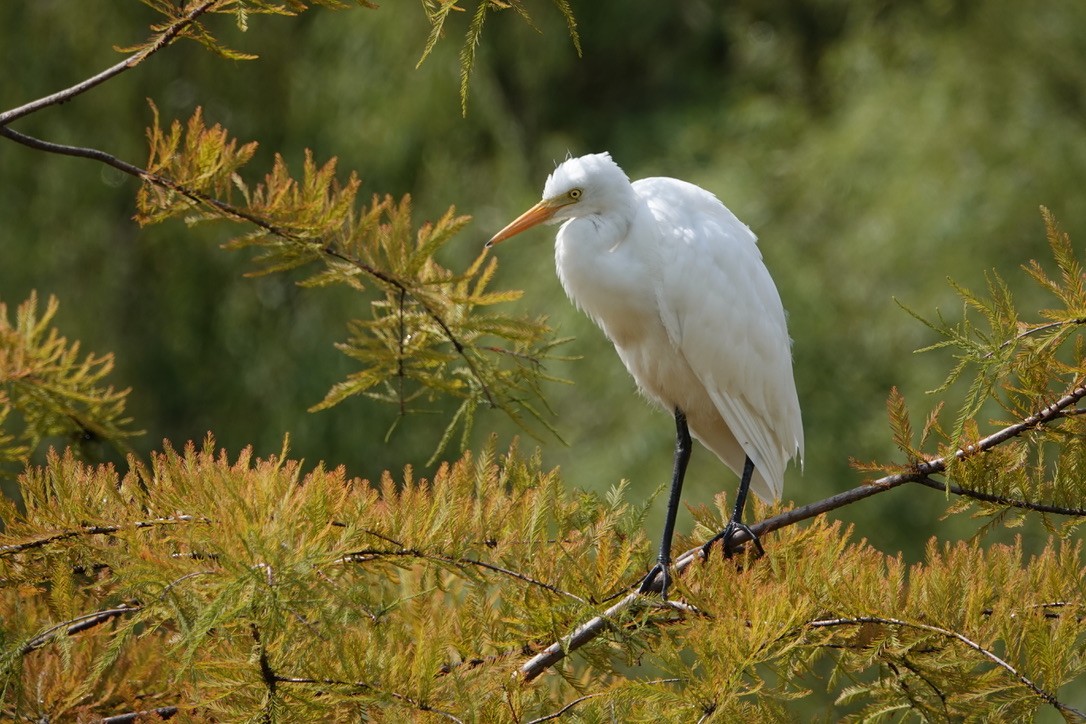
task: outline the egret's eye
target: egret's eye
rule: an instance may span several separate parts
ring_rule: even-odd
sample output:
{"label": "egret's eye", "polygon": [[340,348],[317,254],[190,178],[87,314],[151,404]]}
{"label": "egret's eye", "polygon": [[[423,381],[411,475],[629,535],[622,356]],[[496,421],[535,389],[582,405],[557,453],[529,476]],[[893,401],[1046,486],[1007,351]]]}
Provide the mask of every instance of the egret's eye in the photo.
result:
{"label": "egret's eye", "polygon": [[569,198],[573,200],[578,200],[581,198],[583,191],[578,188],[573,188],[568,193]]}

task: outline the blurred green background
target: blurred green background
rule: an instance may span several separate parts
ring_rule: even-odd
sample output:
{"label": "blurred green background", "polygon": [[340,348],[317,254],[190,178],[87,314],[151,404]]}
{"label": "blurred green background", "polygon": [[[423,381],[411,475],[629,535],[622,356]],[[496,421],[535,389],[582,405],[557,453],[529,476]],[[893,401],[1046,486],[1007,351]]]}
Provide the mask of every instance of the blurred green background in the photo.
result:
{"label": "blurred green background", "polygon": [[[710,189],[755,230],[789,313],[806,434],[806,470],[790,470],[784,497],[803,504],[860,483],[847,458],[894,460],[883,403],[892,384],[903,389],[919,426],[951,361],[948,355],[911,353],[936,338],[897,307],[894,298],[925,315],[962,313],[945,277],[981,288],[987,268],[1003,273],[1028,310],[1045,303],[1017,266],[1048,254],[1038,206],[1047,205],[1080,245],[1086,244],[1086,205],[1080,199],[1086,163],[1086,5],[1081,0],[893,3],[840,0],[695,0],[572,1],[585,53],[578,59],[559,12],[548,2],[529,2],[537,30],[511,12],[490,15],[472,78],[468,117],[460,117],[458,53],[470,13],[455,14],[433,56],[416,69],[429,27],[420,3],[387,3],[377,11],[314,11],[297,18],[252,18],[249,33],[239,33],[227,16],[211,21],[229,45],[262,56],[255,62],[224,61],[191,43],[179,44],[78,99],[17,122],[12,128],[53,141],[93,146],[142,164],[151,98],[165,119],[187,118],[198,105],[240,139],[261,142],[248,179],[257,181],[278,151],[299,171],[305,148],[359,172],[368,193],[414,194],[417,221],[435,217],[452,204],[475,219],[442,255],[443,264],[463,269],[492,233],[537,199],[547,174],[566,155],[608,150],[631,177],[678,176]],[[294,455],[372,479],[411,463],[421,475],[447,419],[439,414],[413,416],[385,443],[394,409],[359,398],[317,415],[305,412],[353,368],[331,345],[345,336],[345,320],[367,314],[367,301],[342,290],[301,290],[290,276],[245,279],[246,258],[217,248],[231,229],[175,223],[140,230],[131,220],[137,183],[93,162],[41,154],[0,140],[0,299],[14,306],[33,289],[61,298],[60,328],[90,350],[118,355],[113,384],[132,387],[130,411],[147,434],[134,442],[140,453],[213,434],[232,453],[250,442],[261,456],[277,452],[289,431]],[[546,313],[580,359],[552,368],[575,384],[549,387],[554,423],[568,442],[522,440],[522,450],[541,445],[545,464],[561,466],[568,485],[603,491],[628,477],[635,501],[668,482],[674,433],[670,416],[643,402],[603,335],[568,303],[553,273],[552,228],[501,246],[499,284],[527,290],[516,306],[527,315]],[[11,108],[77,82],[121,58],[112,48],[142,41],[155,15],[137,1],[90,4],[37,0],[0,3],[0,42],[10,69],[0,86],[0,108]],[[937,492],[907,487],[838,512],[880,549],[917,559],[928,536],[963,537],[977,528],[965,518],[939,523],[947,502]],[[697,448],[684,497],[689,504],[710,503],[721,489],[733,496],[736,478],[708,453]],[[498,412],[482,412],[473,431],[477,449],[493,432],[504,449],[519,431]],[[648,531],[655,541],[661,516],[653,513]]]}

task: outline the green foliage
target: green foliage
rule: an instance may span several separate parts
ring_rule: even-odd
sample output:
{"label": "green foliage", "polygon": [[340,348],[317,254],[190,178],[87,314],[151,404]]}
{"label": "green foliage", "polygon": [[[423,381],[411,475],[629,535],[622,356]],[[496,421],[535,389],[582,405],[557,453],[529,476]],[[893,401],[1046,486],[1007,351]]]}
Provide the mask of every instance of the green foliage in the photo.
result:
{"label": "green foliage", "polygon": [[[917,436],[905,397],[896,387],[887,402],[892,442],[904,459],[865,467],[955,495],[947,512],[966,511],[983,520],[971,543],[930,542],[919,563],[877,549],[904,526],[877,522],[878,539],[856,542],[849,526],[819,518],[801,527],[774,515],[765,558],[689,564],[675,582],[676,603],[624,595],[648,565],[643,528],[649,505],[630,507],[624,482],[604,496],[569,490],[535,458],[485,449],[420,480],[412,469],[374,484],[281,455],[258,460],[248,447],[233,462],[210,441],[129,460],[125,470],[80,461],[69,446],[20,479],[22,507],[0,500],[0,717],[86,719],[139,710],[193,720],[461,720],[717,721],[794,719],[827,689],[834,719],[1019,720],[1049,710],[1082,721],[1086,636],[1081,530],[1086,462],[1083,272],[1067,238],[1045,214],[1057,272],[1033,262],[1026,271],[1058,304],[1039,313],[1021,312],[1006,275],[990,272],[985,294],[954,284],[966,311],[961,322],[930,322],[957,361],[939,394],[953,400],[964,384],[953,426],[943,425],[939,400]],[[864,374],[845,386],[822,381],[818,364],[800,364],[827,397],[870,407],[864,386],[890,386],[863,355],[841,355],[843,331],[898,357],[901,339],[871,317],[859,336],[837,310],[850,300],[870,312],[881,267],[905,278],[896,255],[925,258],[952,246],[962,257],[939,256],[940,270],[973,260],[960,238],[1018,241],[1003,215],[962,216],[971,203],[947,200],[946,187],[982,190],[976,179],[1004,179],[1015,191],[984,202],[1002,209],[1022,188],[1006,168],[959,178],[978,150],[954,134],[950,107],[968,108],[998,80],[997,99],[1016,98],[1005,114],[982,102],[972,113],[998,121],[1000,142],[1024,132],[1040,166],[1050,138],[1059,138],[1059,159],[1074,156],[1073,125],[1039,129],[1013,122],[1016,112],[1059,124],[1038,87],[1073,88],[1083,68],[1057,39],[1079,25],[1062,21],[1035,35],[998,13],[828,5],[796,22],[792,6],[737,2],[721,23],[656,3],[622,5],[621,14],[644,11],[596,47],[596,63],[569,73],[541,54],[525,58],[514,32],[494,38],[516,51],[489,60],[475,52],[490,10],[510,9],[527,20],[523,3],[480,0],[469,14],[459,61],[463,104],[472,67],[481,67],[486,131],[464,145],[459,131],[407,133],[410,116],[378,125],[390,107],[369,97],[362,112],[344,96],[307,105],[322,127],[347,124],[305,145],[402,142],[417,157],[388,161],[416,171],[411,188],[448,176],[439,193],[413,195],[423,207],[475,186],[475,204],[505,205],[494,178],[530,177],[519,160],[477,175],[465,160],[496,148],[554,147],[537,129],[606,145],[645,166],[646,149],[666,147],[675,176],[715,158],[733,177],[706,185],[734,192],[762,232],[767,257],[795,253],[796,263],[773,266],[784,290],[816,285],[818,304],[798,305],[797,353],[816,363],[822,347],[838,371],[854,357]],[[398,416],[445,397],[458,405],[441,444],[460,426],[464,448],[476,409],[492,403],[518,421],[541,414],[543,369],[555,344],[542,321],[491,313],[518,293],[491,290],[497,267],[483,254],[450,248],[468,221],[451,207],[416,226],[410,196],[380,195],[358,202],[359,180],[306,150],[296,178],[282,149],[259,184],[242,175],[259,151],[190,109],[165,130],[154,105],[147,170],[99,152],[76,152],[138,176],[137,220],[241,223],[225,246],[253,249],[253,274],[324,290],[363,304],[340,349],[359,365],[315,409],[361,395],[392,403]],[[115,74],[185,37],[231,59],[249,59],[211,34],[212,13],[229,13],[244,31],[251,15],[347,5],[342,2],[207,0],[181,4],[151,0],[165,19]],[[97,398],[91,418],[113,420],[121,437],[124,394],[100,387],[112,357],[78,359],[78,347],[46,333],[55,304],[38,321],[32,296],[25,325],[45,359],[57,405]],[[66,432],[60,406],[14,434],[0,426],[0,455],[23,461],[44,433],[87,436],[85,420]],[[977,37],[999,46],[1007,29],[1046,43],[1035,55],[1058,71],[1043,85],[1018,70],[1036,59],[1026,52],[987,54]],[[866,412],[831,417],[814,403],[815,432],[854,446]],[[982,533],[1031,518],[1048,526],[1049,538],[985,545]],[[649,12],[684,18],[690,41],[669,53],[648,41],[658,30]],[[425,2],[430,32],[422,57],[435,56],[448,19],[470,2]],[[754,70],[696,112],[682,100],[691,87],[721,88],[721,64]],[[727,506],[696,509],[695,545],[720,528]],[[164,244],[129,279],[167,285]],[[581,456],[606,467],[601,490],[615,480],[605,448],[644,447],[642,434]],[[5,388],[0,399],[0,425],[28,417]],[[562,661],[552,670],[526,671],[535,654],[556,648]],[[611,440],[625,438],[593,405],[578,403]],[[162,100],[184,93],[172,68],[161,79]],[[911,78],[921,78],[924,103],[901,102]],[[629,72],[622,49],[632,47],[651,73]],[[895,523],[925,493],[910,485],[913,497],[894,503]],[[554,1],[577,48],[579,41],[567,1]],[[365,464],[379,471],[402,457],[382,450]],[[638,93],[644,75],[667,87],[667,96]],[[307,67],[301,49],[269,77]],[[45,243],[56,205],[33,217]],[[773,138],[791,141],[802,128],[806,143],[782,154]],[[362,59],[347,72],[352,89],[370,68]],[[629,114],[629,97],[666,108]],[[607,122],[586,123],[610,103],[621,111]],[[607,27],[607,4],[595,4],[595,27]],[[549,111],[518,100],[559,97]],[[950,166],[940,190],[931,159]],[[569,634],[595,623],[594,634],[572,643]],[[947,66],[963,74],[899,72]],[[169,297],[171,307],[202,296],[190,292]],[[813,484],[840,485],[823,467]],[[819,228],[835,235],[815,255]],[[254,412],[246,434],[267,433]],[[1018,170],[1024,157],[996,144]],[[275,132],[310,139],[285,122]],[[317,52],[321,79],[335,72]],[[57,98],[17,109],[21,118]],[[908,143],[881,135],[905,128]],[[826,283],[853,269],[850,284]],[[523,265],[538,290],[538,267]],[[874,480],[858,492],[887,490]]]}
{"label": "green foliage", "polygon": [[[247,31],[249,15],[292,15],[306,11],[311,7],[324,7],[330,9],[343,9],[351,6],[350,0],[189,0],[181,5],[170,0],[140,0],[146,5],[163,16],[164,20],[151,28],[158,33],[144,44],[118,49],[123,52],[136,53],[140,60],[164,42],[170,42],[178,38],[194,40],[207,49],[229,60],[252,60],[259,56],[230,49],[216,37],[201,16],[217,14],[233,15],[240,31]],[[368,0],[353,0],[354,4],[374,9],[378,6]]]}
{"label": "green foliage", "polygon": [[[35,293],[15,309],[14,318],[9,317],[7,305],[0,300],[0,462],[24,463],[45,438],[67,439],[71,445],[98,440],[123,448],[125,439],[139,433],[131,429],[131,419],[124,415],[129,389],[117,390],[102,383],[113,370],[113,354],[81,356],[79,341],[69,343],[52,324],[59,307],[57,299],[51,296],[42,310]],[[15,425],[17,419],[20,430],[10,433],[8,425]]]}
{"label": "green foliage", "polygon": [[307,150],[301,179],[294,179],[280,156],[262,183],[251,189],[238,172],[255,154],[256,143],[237,144],[218,123],[208,129],[198,108],[185,126],[175,120],[167,133],[160,126],[157,110],[152,103],[156,123],[147,131],[151,149],[144,184],[139,192],[137,220],[144,225],[183,215],[189,223],[237,220],[256,228],[230,240],[225,247],[257,249],[255,275],[286,272],[313,265],[322,267],[300,283],[313,289],[339,283],[363,294],[371,282],[381,291],[369,304],[371,317],[350,322],[350,338],[338,348],[364,367],[333,387],[313,410],[324,410],[354,395],[364,394],[396,405],[401,416],[413,410],[415,402],[442,396],[462,400],[433,456],[439,455],[459,425],[464,447],[479,405],[498,408],[529,432],[526,416],[545,425],[541,382],[554,379],[540,365],[563,340],[556,340],[543,319],[534,320],[486,311],[488,307],[517,299],[520,292],[487,290],[497,267],[484,248],[464,273],[458,275],[438,264],[434,257],[470,220],[451,208],[435,222],[413,227],[410,199],[374,198],[368,208],[357,209],[358,176],[352,174],[344,184],[337,181],[335,158],[319,166]]}
{"label": "green foliage", "polygon": [[[1009,286],[994,272],[988,274],[988,295],[982,295],[951,282],[963,301],[964,310],[960,322],[929,321],[914,312],[909,312],[944,339],[919,351],[952,350],[956,363],[936,393],[946,392],[961,380],[969,386],[949,433],[939,423],[940,404],[928,417],[920,445],[932,434],[940,441],[938,455],[949,455],[948,478],[967,490],[995,498],[997,504],[980,507],[974,514],[1011,526],[1020,526],[1026,513],[998,504],[999,500],[1046,503],[1067,508],[1081,508],[1086,468],[1086,422],[1079,407],[1073,407],[1056,422],[1002,443],[998,449],[970,455],[968,451],[981,440],[981,410],[996,404],[1004,417],[995,424],[1004,425],[1028,418],[1063,395],[1077,393],[1086,383],[1086,278],[1069,239],[1047,210],[1043,210],[1049,245],[1058,274],[1050,275],[1036,259],[1023,267],[1034,281],[1059,302],[1059,306],[1039,310],[1039,316],[1048,321],[1022,322]],[[888,404],[896,445],[915,463],[924,457],[914,446],[905,400],[895,389]],[[1047,528],[1065,535],[1084,521],[1075,516],[1060,526],[1044,517]],[[969,317],[971,311],[983,316],[983,328]],[[959,448],[967,451],[964,456],[950,454]],[[876,467],[888,472],[893,467]]]}
{"label": "green foliage", "polygon": [[[511,9],[529,24],[534,26],[523,0],[476,0],[475,9],[472,13],[460,55],[460,87],[461,111],[466,117],[470,76],[476,60],[476,51],[480,42],[487,15],[492,12]],[[420,66],[430,55],[444,34],[446,22],[452,12],[464,13],[466,9],[460,6],[467,0],[422,0],[431,29],[427,42],[416,67]],[[552,0],[567,23],[568,31],[578,55],[581,55],[581,44],[574,16],[568,0]]]}
{"label": "green foliage", "polygon": [[4,604],[0,677],[6,717],[65,719],[168,705],[194,719],[339,720],[363,715],[413,720],[432,712],[461,721],[529,721],[569,707],[583,717],[639,721],[778,720],[793,704],[828,683],[850,721],[904,711],[937,720],[1028,719],[1049,705],[1078,716],[1052,694],[1086,674],[1086,570],[1081,543],[1050,540],[1035,556],[1017,546],[930,543],[924,561],[910,568],[825,519],[780,530],[766,559],[696,564],[676,584],[686,607],[634,606],[616,615],[606,634],[582,648],[549,681],[530,683],[515,674],[527,656],[597,613],[599,603],[637,579],[648,553],[639,515],[616,490],[606,499],[565,489],[559,476],[513,450],[499,458],[491,449],[441,468],[432,480],[417,480],[410,469],[375,485],[320,466],[308,471],[285,455],[257,461],[245,450],[233,462],[208,439],[200,449],[167,450],[124,474],[56,453],[22,479],[25,514],[6,504],[0,554]]}
{"label": "green foliage", "polygon": [[[341,0],[190,0],[184,5],[175,4],[172,0],[141,0],[164,17],[164,21],[151,27],[157,34],[144,43],[118,50],[136,54],[138,62],[162,44],[180,38],[193,40],[227,60],[254,60],[258,55],[234,50],[218,39],[201,16],[219,14],[232,14],[240,31],[247,31],[249,15],[264,14],[293,15],[318,6],[330,9],[350,8],[352,1]],[[462,112],[466,115],[470,78],[487,15],[494,11],[512,10],[527,23],[534,26],[524,0],[477,0],[468,26],[460,55],[460,91]],[[468,0],[423,0],[423,7],[431,28],[418,64],[422,64],[431,54],[445,32],[446,22],[451,14],[467,12],[462,5]],[[568,0],[552,0],[567,24],[568,31],[578,55],[582,51],[575,17]],[[375,10],[379,5],[369,0],[353,0],[353,4]]]}
{"label": "green foliage", "polygon": [[[344,469],[303,471],[299,462],[280,457],[256,462],[247,451],[231,462],[207,440],[202,449],[167,450],[124,475],[56,454],[22,480],[26,514],[6,506],[0,564],[5,600],[3,667],[4,715],[58,718],[116,711],[143,697],[167,701],[198,716],[233,719],[261,710],[294,719],[340,717],[353,712],[454,710],[492,721],[510,704],[530,711],[549,706],[550,687],[521,686],[509,677],[509,667],[526,651],[589,612],[591,597],[631,580],[646,545],[629,507],[564,490],[559,478],[513,452],[498,459],[491,451],[442,468],[432,481],[387,476],[378,484],[347,478]],[[77,636],[71,630],[83,615],[121,610]],[[68,668],[53,667],[54,653],[62,651]],[[87,704],[86,692],[105,692]]]}

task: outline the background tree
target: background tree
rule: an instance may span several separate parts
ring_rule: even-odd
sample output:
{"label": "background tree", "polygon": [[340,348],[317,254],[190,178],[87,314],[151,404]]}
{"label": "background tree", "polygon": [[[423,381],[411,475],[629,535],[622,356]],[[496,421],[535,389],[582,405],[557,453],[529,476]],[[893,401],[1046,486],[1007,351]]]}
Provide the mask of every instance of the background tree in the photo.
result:
{"label": "background tree", "polygon": [[[1082,10],[1071,2],[1036,13],[1007,4],[885,8],[830,4],[735,5],[721,16],[699,3],[631,10],[595,5],[578,12],[586,59],[556,41],[572,28],[565,5],[531,13],[544,38],[496,3],[424,5],[428,12],[307,13],[292,21],[246,17],[264,2],[115,7],[79,21],[49,5],[0,7],[19,58],[42,32],[69,37],[72,49],[19,76],[11,106],[81,79],[70,68],[81,47],[94,68],[112,65],[101,28],[128,44],[160,13],[178,20],[197,9],[229,11],[258,30],[242,36],[209,13],[198,28],[264,60],[229,64],[182,42],[66,105],[2,121],[2,131],[109,149],[112,160],[144,158],[135,129],[151,125],[151,168],[133,209],[123,166],[44,158],[4,143],[2,216],[10,250],[0,271],[3,300],[14,306],[35,288],[62,291],[63,317],[91,349],[114,349],[125,395],[100,384],[111,359],[88,357],[50,331],[55,308],[28,301],[7,325],[3,407],[6,457],[46,462],[20,483],[25,512],[8,506],[5,563],[5,698],[17,715],[100,714],[156,708],[193,717],[330,715],[390,704],[398,716],[529,720],[553,714],[622,717],[778,715],[827,675],[841,715],[912,710],[933,719],[1055,711],[1080,717],[1082,651],[1082,562],[1072,523],[1082,518],[1082,273],[1065,237],[1048,221],[1054,260],[1029,268],[1034,287],[1009,265],[1045,255],[1036,206],[1046,202],[1071,229],[1081,227],[1071,181],[1080,169],[1082,41],[1072,30]],[[935,529],[945,541],[977,532],[966,516],[936,524],[947,500],[913,486],[834,513],[858,531],[822,522],[793,526],[805,509],[766,519],[762,530],[778,529],[769,558],[730,576],[719,564],[694,567],[681,586],[686,609],[647,609],[619,592],[644,569],[643,510],[628,508],[667,478],[668,442],[588,324],[570,312],[550,274],[550,239],[493,278],[473,261],[490,230],[537,191],[551,157],[608,147],[633,175],[676,174],[716,190],[757,231],[791,313],[811,457],[806,477],[790,481],[797,498],[812,501],[858,483],[846,456],[900,461],[871,467],[879,481],[848,499],[918,481],[981,497],[987,522],[1013,522],[1016,542],[986,524],[982,543],[921,547]],[[547,442],[542,460],[496,455],[481,436],[518,429],[484,411],[468,446],[484,452],[428,474],[432,485],[382,473],[429,457],[475,376],[427,305],[479,310],[492,326],[457,332],[504,335],[512,353],[500,356],[514,414],[546,373],[590,385],[600,404],[563,385],[545,389],[568,450]],[[397,341],[374,359],[416,363],[432,415],[384,439],[402,407],[355,397],[322,413],[301,415],[367,361],[366,340],[391,339],[402,321],[446,346],[409,358]],[[901,396],[891,396],[892,454],[878,402],[894,382],[909,396],[939,384],[947,359],[899,354],[933,340],[889,301],[929,311],[956,299],[941,279],[952,269],[962,299],[983,322],[933,325],[965,364],[943,393],[962,404],[913,433]],[[528,289],[527,317],[476,309],[457,271]],[[593,364],[517,364],[553,349],[530,315],[543,307]],[[436,220],[420,237],[397,202],[357,203],[355,181],[322,163],[365,169],[368,188],[415,196],[415,216]],[[194,235],[255,246],[277,266],[306,268],[244,281],[249,260],[192,244]],[[41,440],[68,435],[123,466],[120,472],[45,453]],[[157,439],[202,439],[209,428],[229,450],[253,443],[263,460],[215,456],[213,444],[150,455]],[[467,121],[458,117],[460,57],[482,26],[489,36],[475,52]],[[439,42],[419,70],[411,70],[442,11],[468,44]],[[132,226],[133,210],[146,222],[174,215],[230,220],[227,224]],[[556,661],[576,643],[579,657],[541,685],[536,655]],[[344,471],[304,468],[279,451],[289,431],[293,456],[345,464]],[[373,321],[352,330],[352,360],[330,349],[348,319]],[[313,272],[340,285],[315,294],[295,285]],[[719,527],[717,516],[696,505],[694,535]],[[720,470],[702,455],[690,478],[719,480]],[[595,487],[598,496],[568,492],[548,470],[559,461],[572,490]],[[691,486],[693,502],[709,503],[722,484]],[[476,226],[446,214],[450,202],[476,213]],[[1009,283],[1028,310],[1058,302],[1049,312],[1016,313]],[[129,463],[96,440],[134,446]],[[129,439],[129,415],[152,432]],[[550,646],[580,623],[580,639]],[[178,667],[155,666],[164,651]]]}

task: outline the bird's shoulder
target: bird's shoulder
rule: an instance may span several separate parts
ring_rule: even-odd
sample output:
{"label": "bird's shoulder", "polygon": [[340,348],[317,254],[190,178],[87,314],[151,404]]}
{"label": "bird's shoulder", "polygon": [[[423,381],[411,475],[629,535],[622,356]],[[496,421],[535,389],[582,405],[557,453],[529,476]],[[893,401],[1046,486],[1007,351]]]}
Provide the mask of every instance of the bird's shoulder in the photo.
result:
{"label": "bird's shoulder", "polygon": [[676,242],[689,246],[704,247],[698,250],[711,256],[714,250],[732,255],[740,248],[756,251],[757,238],[747,225],[742,222],[712,193],[692,183],[668,177],[650,177],[634,182],[632,187],[655,219],[663,243]]}

